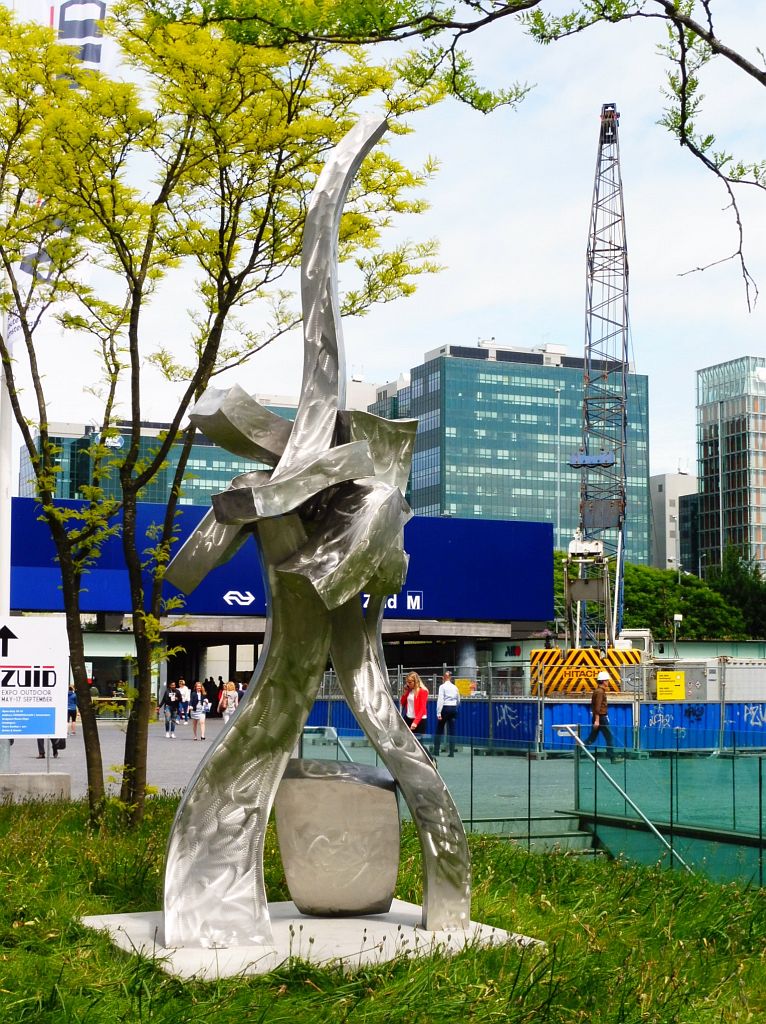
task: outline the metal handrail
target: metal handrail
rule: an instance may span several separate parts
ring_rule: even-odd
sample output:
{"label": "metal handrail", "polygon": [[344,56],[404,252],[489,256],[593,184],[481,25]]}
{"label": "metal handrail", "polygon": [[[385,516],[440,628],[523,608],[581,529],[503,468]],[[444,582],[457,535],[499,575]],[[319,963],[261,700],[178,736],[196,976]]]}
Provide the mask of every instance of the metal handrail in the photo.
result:
{"label": "metal handrail", "polygon": [[353,759],[351,755],[340,738],[335,728],[330,726],[304,726],[303,733],[316,734],[321,735],[326,739],[336,744],[336,749],[342,751],[347,761],[353,763]]}
{"label": "metal handrail", "polygon": [[572,737],[577,745],[593,762],[596,767],[621,796],[633,809],[671,854],[671,863],[674,856],[690,874],[694,875],[693,871],[683,859],[670,845],[655,826],[617,782],[604,768],[595,756],[588,748],[578,734],[576,724],[562,724],[554,726],[559,736],[568,735]]}

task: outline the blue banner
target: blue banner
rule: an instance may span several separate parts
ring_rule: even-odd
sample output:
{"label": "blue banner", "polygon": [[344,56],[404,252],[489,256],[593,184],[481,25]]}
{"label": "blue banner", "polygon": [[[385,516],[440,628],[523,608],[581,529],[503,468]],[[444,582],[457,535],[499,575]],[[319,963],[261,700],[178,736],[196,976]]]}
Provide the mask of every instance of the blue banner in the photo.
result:
{"label": "blue banner", "polygon": [[[411,557],[403,592],[390,598],[384,614],[389,618],[545,622],[553,618],[553,537],[551,524],[493,520],[414,517],[405,528],[405,548]],[[55,549],[47,524],[40,518],[41,510],[35,499],[13,498],[11,604],[15,611],[55,611],[63,608]],[[256,542],[250,538],[228,563],[211,572],[193,593],[184,599],[183,612],[201,615],[265,615],[266,600]],[[119,535],[107,540],[94,567],[83,578],[82,611],[126,613],[131,610],[127,575]],[[146,549],[156,543],[149,539],[153,525],[161,524],[165,506],[142,503],[138,509],[138,533],[146,538]],[[182,506],[177,519],[179,542],[186,539],[207,510],[197,506]],[[166,585],[165,597],[179,594]]]}

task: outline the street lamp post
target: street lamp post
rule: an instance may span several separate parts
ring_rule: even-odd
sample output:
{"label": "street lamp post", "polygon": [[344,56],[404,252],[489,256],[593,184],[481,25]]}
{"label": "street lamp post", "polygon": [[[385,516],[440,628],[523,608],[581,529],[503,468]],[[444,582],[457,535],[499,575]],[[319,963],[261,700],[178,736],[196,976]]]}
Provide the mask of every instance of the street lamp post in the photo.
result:
{"label": "street lamp post", "polygon": [[673,636],[674,656],[678,658],[677,637],[678,631],[683,620],[683,615],[677,612],[673,617]]}
{"label": "street lamp post", "polygon": [[556,546],[557,550],[561,550],[561,394],[564,388],[561,386],[554,388],[557,398],[557,417],[556,440],[556,478],[557,500],[556,527]]}

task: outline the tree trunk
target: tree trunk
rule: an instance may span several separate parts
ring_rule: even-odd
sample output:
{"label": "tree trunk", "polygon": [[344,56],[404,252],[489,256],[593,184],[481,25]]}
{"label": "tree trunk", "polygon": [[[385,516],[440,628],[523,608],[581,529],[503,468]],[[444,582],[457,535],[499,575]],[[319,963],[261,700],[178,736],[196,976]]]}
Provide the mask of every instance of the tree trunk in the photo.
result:
{"label": "tree trunk", "polygon": [[128,572],[133,612],[133,630],[136,648],[137,696],[132,705],[127,728],[120,799],[124,804],[129,821],[134,824],[142,819],[145,807],[149,724],[154,703],[151,689],[153,641],[144,608],[144,593],[139,548],[137,544],[137,500],[135,492],[126,488],[123,480],[123,551]]}
{"label": "tree trunk", "polygon": [[71,668],[77,699],[86,758],[89,812],[91,826],[98,826],[102,819],[105,800],[105,792],[102,760],[96,713],[91,697],[86,668],[79,602],[81,577],[73,558],[63,525],[52,517],[48,520],[56,546],[61,571],[63,598]]}

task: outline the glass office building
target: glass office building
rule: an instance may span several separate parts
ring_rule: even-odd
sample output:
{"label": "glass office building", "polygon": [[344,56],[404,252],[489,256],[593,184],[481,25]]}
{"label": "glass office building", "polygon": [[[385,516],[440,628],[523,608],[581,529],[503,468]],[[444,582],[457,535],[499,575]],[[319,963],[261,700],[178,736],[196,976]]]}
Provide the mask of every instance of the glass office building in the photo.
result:
{"label": "glass office building", "polygon": [[[564,348],[549,345],[537,350],[507,349],[488,343],[475,348],[447,344],[425,355],[423,364],[412,369],[410,377],[378,389],[378,398],[369,411],[392,418],[419,418],[419,424],[408,496],[415,514],[422,515],[552,522],[556,547],[566,549],[579,522],[580,474],[568,466],[569,458],[582,444],[583,358],[567,356]],[[648,377],[630,373],[628,391],[626,559],[643,565],[649,562]]]}
{"label": "glass office building", "polygon": [[720,565],[726,547],[733,544],[743,556],[754,560],[766,571],[766,534],[764,526],[766,510],[766,357],[743,357],[697,371],[697,428],[699,499],[699,557],[707,566]]}
{"label": "glass office building", "polygon": [[[221,449],[198,431],[188,459],[180,504],[209,505],[211,496],[228,488],[233,477],[242,473],[266,467]],[[59,470],[56,477],[56,498],[77,499],[82,497],[82,488],[90,483],[92,469],[90,452],[99,435],[91,427],[80,424],[51,424],[50,431],[51,442],[59,449],[57,459]],[[180,457],[181,444],[173,444],[161,469],[139,493],[139,501],[158,503],[167,501]],[[128,449],[130,439],[126,424],[117,424],[117,431],[105,443],[113,452],[110,477],[101,483],[107,497],[117,497],[120,491],[118,466]],[[143,423],[139,445],[139,462],[149,461],[158,448],[160,435],[168,424]],[[19,497],[32,497],[36,496],[34,474],[27,449],[22,447],[20,456]],[[261,398],[261,403],[277,414],[293,420],[296,412],[296,405],[272,404]]]}

